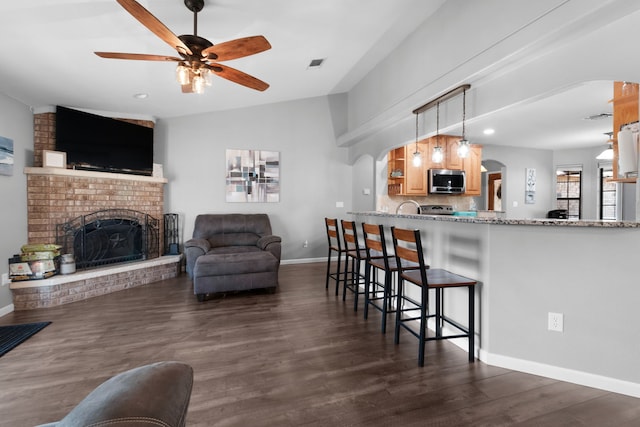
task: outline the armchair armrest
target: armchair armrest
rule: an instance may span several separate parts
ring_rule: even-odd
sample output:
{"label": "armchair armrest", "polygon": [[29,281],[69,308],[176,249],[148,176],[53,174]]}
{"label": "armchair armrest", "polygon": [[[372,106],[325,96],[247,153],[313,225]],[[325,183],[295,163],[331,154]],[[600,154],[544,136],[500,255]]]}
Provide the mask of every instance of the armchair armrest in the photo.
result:
{"label": "armchair armrest", "polygon": [[200,248],[203,253],[203,254],[208,252],[211,248],[211,245],[209,241],[205,239],[195,239],[195,238],[187,241],[184,245],[185,248]]}
{"label": "armchair armrest", "polygon": [[268,246],[274,243],[281,243],[281,236],[270,235],[268,236],[264,236],[259,239],[256,244],[259,248],[266,251]]}
{"label": "armchair armrest", "polygon": [[186,260],[186,270],[189,276],[193,278],[193,270],[195,265],[196,259],[200,256],[205,254],[211,249],[211,245],[209,241],[205,239],[194,239],[189,240],[184,244]]}
{"label": "armchair armrest", "polygon": [[281,255],[281,237],[273,235],[268,235],[260,238],[256,243],[256,244],[260,249],[271,252],[275,256],[278,261],[280,261]]}

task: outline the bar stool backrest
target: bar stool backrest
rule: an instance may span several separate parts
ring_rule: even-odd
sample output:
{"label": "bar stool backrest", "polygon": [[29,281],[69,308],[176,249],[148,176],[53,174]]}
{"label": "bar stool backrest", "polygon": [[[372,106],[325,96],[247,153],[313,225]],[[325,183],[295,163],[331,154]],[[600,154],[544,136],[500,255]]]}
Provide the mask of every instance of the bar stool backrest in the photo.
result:
{"label": "bar stool backrest", "polygon": [[428,286],[427,276],[426,272],[427,268],[424,258],[424,254],[419,230],[411,230],[392,227],[391,229],[395,254],[401,277],[404,271],[411,270],[415,270],[417,266],[421,272],[422,283],[426,286]]}
{"label": "bar stool backrest", "polygon": [[379,258],[383,259],[385,269],[389,270],[388,255],[384,233],[383,225],[378,225],[363,223],[362,226],[367,259],[368,260]]}
{"label": "bar stool backrest", "polygon": [[351,221],[341,220],[345,250],[350,251],[357,251],[360,249],[358,243],[358,239],[355,222]]}
{"label": "bar stool backrest", "polygon": [[341,253],[342,251],[342,245],[339,233],[338,220],[334,218],[325,218],[325,222],[328,242],[329,248],[330,248]]}

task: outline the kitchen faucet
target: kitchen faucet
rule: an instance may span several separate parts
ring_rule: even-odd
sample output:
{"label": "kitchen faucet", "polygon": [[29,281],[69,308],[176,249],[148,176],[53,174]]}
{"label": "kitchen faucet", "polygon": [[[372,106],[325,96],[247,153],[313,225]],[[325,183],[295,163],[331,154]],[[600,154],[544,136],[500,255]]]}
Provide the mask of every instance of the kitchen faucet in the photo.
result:
{"label": "kitchen faucet", "polygon": [[419,215],[420,211],[420,205],[419,203],[415,201],[410,199],[410,200],[403,201],[400,205],[397,206],[396,210],[396,214],[398,214],[402,206],[408,203],[411,203],[416,206],[417,212]]}

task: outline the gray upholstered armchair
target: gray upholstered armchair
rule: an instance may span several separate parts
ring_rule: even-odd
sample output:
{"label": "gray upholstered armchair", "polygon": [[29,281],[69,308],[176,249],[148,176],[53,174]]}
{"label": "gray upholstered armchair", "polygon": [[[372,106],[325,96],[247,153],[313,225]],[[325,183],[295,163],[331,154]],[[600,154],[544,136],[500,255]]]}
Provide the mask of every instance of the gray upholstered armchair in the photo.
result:
{"label": "gray upholstered armchair", "polygon": [[196,216],[193,237],[185,243],[186,269],[194,284],[194,293],[202,302],[207,294],[221,292],[238,291],[259,288],[276,288],[278,283],[278,272],[281,254],[281,237],[273,235],[268,215],[264,214],[204,214]]}
{"label": "gray upholstered armchair", "polygon": [[60,421],[39,426],[44,427],[113,426],[124,427],[145,426],[184,427],[193,384],[193,369],[188,364],[168,360],[132,369],[114,376],[96,388]]}

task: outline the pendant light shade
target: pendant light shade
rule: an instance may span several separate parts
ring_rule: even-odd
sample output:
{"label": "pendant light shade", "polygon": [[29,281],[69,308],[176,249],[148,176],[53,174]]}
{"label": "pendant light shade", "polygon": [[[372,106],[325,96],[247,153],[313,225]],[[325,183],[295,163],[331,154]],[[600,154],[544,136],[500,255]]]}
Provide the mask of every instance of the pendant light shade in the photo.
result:
{"label": "pendant light shade", "polygon": [[613,132],[609,132],[604,134],[608,136],[607,144],[607,148],[603,151],[597,156],[596,157],[597,160],[613,160],[614,156],[613,145]]}
{"label": "pendant light shade", "polygon": [[460,158],[467,158],[469,154],[470,148],[470,142],[464,139],[460,139],[459,144],[457,149],[457,153]]}
{"label": "pendant light shade", "polygon": [[596,158],[596,159],[601,160],[613,160],[614,154],[613,149],[611,144],[609,142],[608,148],[601,152]]}
{"label": "pendant light shade", "polygon": [[415,151],[413,155],[412,163],[414,167],[420,167],[422,163],[422,156],[418,148],[418,113],[416,113],[415,132]]}
{"label": "pendant light shade", "polygon": [[439,101],[436,105],[436,141],[436,145],[433,149],[432,156],[432,163],[441,163],[444,158],[444,154],[442,148],[439,144]]}
{"label": "pendant light shade", "polygon": [[457,153],[460,158],[467,158],[469,154],[470,148],[470,144],[468,140],[466,140],[465,126],[466,116],[466,88],[463,91],[463,104],[462,127],[462,138],[459,142],[458,148],[457,149]]}
{"label": "pendant light shade", "polygon": [[442,148],[443,147],[437,146],[433,149],[432,157],[432,161],[435,163],[440,163],[444,160],[444,156]]}

